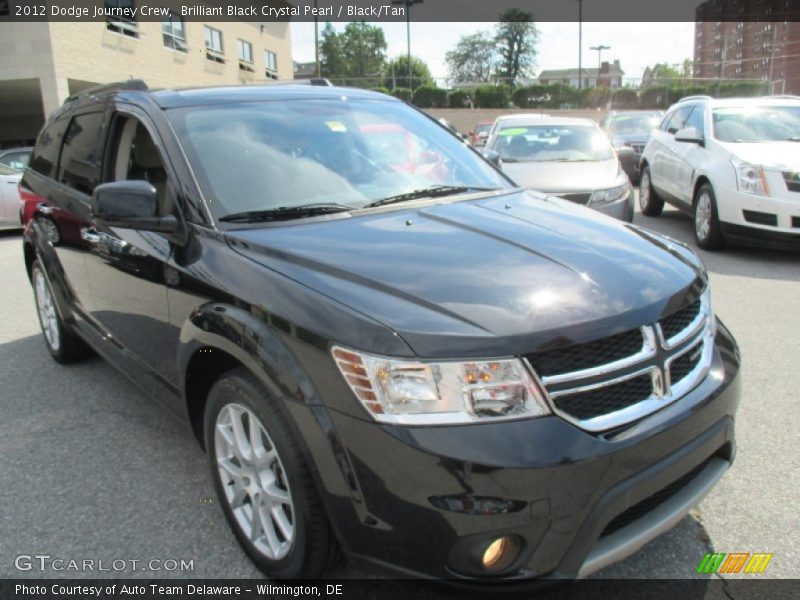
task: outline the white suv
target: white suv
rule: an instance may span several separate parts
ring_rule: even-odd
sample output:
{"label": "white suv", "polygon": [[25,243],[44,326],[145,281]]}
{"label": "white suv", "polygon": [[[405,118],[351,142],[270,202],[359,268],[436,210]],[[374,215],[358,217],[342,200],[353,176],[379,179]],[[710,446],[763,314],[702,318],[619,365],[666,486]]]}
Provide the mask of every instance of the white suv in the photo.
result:
{"label": "white suv", "polygon": [[660,216],[665,201],[694,216],[695,240],[701,248],[712,250],[722,248],[726,242],[800,250],[800,97],[789,96],[737,99],[715,99],[705,96],[693,96],[684,99],[671,107],[657,129],[653,130],[641,159],[640,206],[646,216]]}

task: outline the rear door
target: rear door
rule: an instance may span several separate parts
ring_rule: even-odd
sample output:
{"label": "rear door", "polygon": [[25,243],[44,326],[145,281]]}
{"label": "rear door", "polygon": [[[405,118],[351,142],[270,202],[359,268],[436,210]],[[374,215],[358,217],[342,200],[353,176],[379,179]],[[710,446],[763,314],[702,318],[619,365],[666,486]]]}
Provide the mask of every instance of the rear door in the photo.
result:
{"label": "rear door", "polygon": [[85,314],[91,307],[91,294],[85,260],[89,245],[80,233],[90,222],[90,198],[95,186],[99,184],[104,134],[106,129],[105,106],[94,106],[90,108],[79,109],[57,121],[40,135],[31,165],[25,179],[30,188],[50,209],[50,218],[56,223],[60,239],[54,248],[54,253],[62,269],[70,302],[79,314]]}
{"label": "rear door", "polygon": [[4,166],[0,164],[0,226],[6,227],[20,225],[19,212],[19,195],[17,189],[18,183],[21,176],[19,172]]}

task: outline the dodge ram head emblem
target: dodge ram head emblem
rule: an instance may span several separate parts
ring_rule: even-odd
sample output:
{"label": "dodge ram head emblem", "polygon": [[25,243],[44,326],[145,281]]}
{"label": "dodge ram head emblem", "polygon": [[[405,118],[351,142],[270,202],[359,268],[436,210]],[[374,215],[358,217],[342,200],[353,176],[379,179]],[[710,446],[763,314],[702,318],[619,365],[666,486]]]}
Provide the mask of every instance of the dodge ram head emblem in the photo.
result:
{"label": "dodge ram head emblem", "polygon": [[665,394],[664,383],[664,379],[661,370],[657,369],[652,372],[652,381],[653,395],[659,399],[663,399]]}

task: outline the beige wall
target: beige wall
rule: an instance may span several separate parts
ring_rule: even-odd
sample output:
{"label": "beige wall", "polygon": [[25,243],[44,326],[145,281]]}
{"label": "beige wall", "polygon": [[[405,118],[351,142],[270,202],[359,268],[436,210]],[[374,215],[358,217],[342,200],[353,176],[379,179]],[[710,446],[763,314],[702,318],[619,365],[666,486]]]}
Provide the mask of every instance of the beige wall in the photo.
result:
{"label": "beige wall", "polygon": [[[264,50],[274,51],[278,57],[278,78],[291,80],[293,73],[289,24],[271,23],[262,23],[228,22],[207,24],[222,31],[225,63],[221,64],[208,60],[205,51],[204,22],[185,22],[188,52],[179,52],[164,46],[160,22],[139,22],[139,38],[130,37],[108,30],[104,23],[51,23],[53,54],[55,58],[55,70],[58,78],[105,83],[139,77],[155,88],[247,83],[265,80]],[[253,48],[254,73],[240,70],[237,50],[237,38],[250,42]]]}
{"label": "beige wall", "polygon": [[[185,22],[188,52],[179,52],[164,46],[160,22],[139,22],[139,38],[130,37],[108,30],[104,22],[69,23],[53,22],[49,23],[0,23],[0,96],[6,90],[15,91],[16,81],[33,79],[39,82],[38,112],[48,114],[60,106],[69,94],[91,83],[107,83],[133,78],[142,78],[153,88],[252,83],[266,80],[264,50],[277,53],[278,79],[293,79],[290,32],[289,23],[257,23],[235,22],[207,23],[223,33],[225,64],[208,61],[205,52],[204,22]],[[253,48],[254,73],[240,70],[237,49],[237,38],[250,42]],[[0,108],[4,100],[0,97]]]}

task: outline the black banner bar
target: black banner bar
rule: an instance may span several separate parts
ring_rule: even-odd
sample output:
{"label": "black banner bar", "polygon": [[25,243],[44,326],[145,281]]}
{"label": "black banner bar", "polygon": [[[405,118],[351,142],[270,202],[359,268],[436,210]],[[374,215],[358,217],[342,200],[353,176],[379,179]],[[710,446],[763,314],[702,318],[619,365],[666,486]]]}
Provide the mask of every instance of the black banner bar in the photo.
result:
{"label": "black banner bar", "polygon": [[160,21],[166,18],[167,9],[187,21],[322,21],[341,22],[358,21],[381,22],[496,22],[504,11],[514,8],[533,14],[537,22],[576,22],[579,17],[579,5],[582,4],[582,20],[586,22],[747,21],[800,21],[800,0],[766,0],[761,4],[746,0],[582,0],[454,0],[314,0],[124,0],[108,3],[101,0],[0,0],[0,21],[55,21],[86,22],[120,18],[141,21]]}
{"label": "black banner bar", "polygon": [[328,600],[437,600],[453,598],[471,598],[496,597],[499,592],[519,597],[549,600],[619,599],[712,600],[722,599],[753,600],[759,599],[780,600],[800,597],[800,581],[788,579],[738,579],[733,576],[722,579],[716,576],[700,579],[668,580],[585,580],[574,582],[485,582],[468,586],[456,582],[374,579],[314,580],[285,582],[262,580],[150,580],[79,579],[0,580],[0,600],[82,600],[93,597],[105,600],[204,599],[225,600],[287,599],[310,600],[320,598]]}

